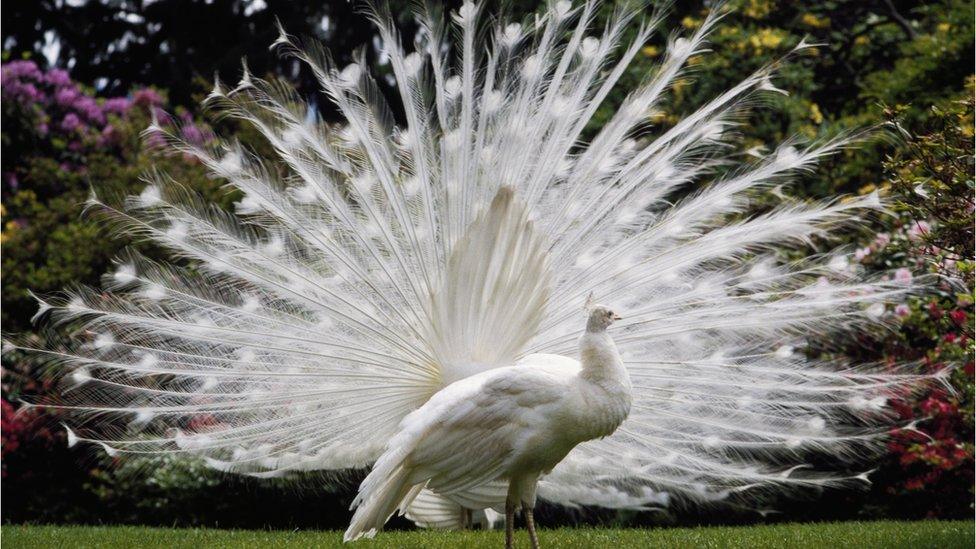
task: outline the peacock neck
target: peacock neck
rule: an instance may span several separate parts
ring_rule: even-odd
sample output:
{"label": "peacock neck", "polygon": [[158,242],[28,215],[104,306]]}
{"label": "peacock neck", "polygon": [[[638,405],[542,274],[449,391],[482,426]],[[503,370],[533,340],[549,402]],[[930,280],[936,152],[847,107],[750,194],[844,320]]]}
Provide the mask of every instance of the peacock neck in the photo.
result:
{"label": "peacock neck", "polygon": [[588,330],[580,339],[581,367],[580,378],[581,382],[580,393],[585,403],[582,407],[581,425],[585,425],[585,439],[597,438],[610,435],[629,415],[632,399],[630,379],[614,343],[605,330],[592,331]]}
{"label": "peacock neck", "polygon": [[588,329],[580,339],[580,347],[581,377],[606,389],[615,391],[621,389],[629,394],[631,387],[630,379],[614,342],[605,329]]}

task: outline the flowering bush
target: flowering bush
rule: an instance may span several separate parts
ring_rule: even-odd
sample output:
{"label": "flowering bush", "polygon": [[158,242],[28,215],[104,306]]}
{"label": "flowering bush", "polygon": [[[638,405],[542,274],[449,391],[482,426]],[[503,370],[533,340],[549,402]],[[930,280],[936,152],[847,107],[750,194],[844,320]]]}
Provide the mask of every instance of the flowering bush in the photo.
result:
{"label": "flowering bush", "polygon": [[[144,147],[140,133],[155,116],[161,125],[179,129],[185,138],[203,144],[212,133],[184,110],[171,115],[164,112],[165,96],[154,89],[140,89],[125,97],[100,98],[59,69],[42,70],[33,61],[11,61],[0,68],[3,125],[1,178],[3,223],[2,320],[5,333],[28,332],[35,304],[28,290],[46,294],[76,283],[95,284],[119,250],[130,243],[107,237],[98,223],[80,214],[92,186],[111,194],[139,192],[141,174],[154,165],[185,184],[212,194],[219,184],[208,180],[202,168],[179,158],[169,158]],[[60,388],[18,352],[4,355],[2,415],[3,491],[18,497],[5,499],[4,520],[84,520],[96,516],[100,497],[88,488],[102,467],[92,465],[88,455],[67,448],[56,411],[25,408],[19,403],[22,397],[57,394]]]}
{"label": "flowering bush", "polygon": [[[856,251],[858,259],[872,269],[894,270],[894,278],[910,283],[914,272],[937,276],[936,291],[899,304],[892,310],[901,323],[901,330],[875,345],[888,363],[918,362],[925,373],[951,372],[945,387],[935,387],[916,396],[905,395],[891,403],[902,420],[916,427],[895,432],[888,446],[892,456],[882,473],[881,489],[891,508],[904,515],[936,517],[971,516],[974,480],[973,416],[974,346],[974,261],[973,102],[969,99],[933,109],[933,118],[920,136],[901,130],[906,143],[886,164],[891,175],[890,188],[896,197],[899,220],[890,231],[877,234],[874,240]],[[894,124],[897,111],[888,112]]]}
{"label": "flowering bush", "polygon": [[4,399],[0,403],[0,438],[2,438],[2,450],[0,456],[3,478],[7,478],[7,469],[9,461],[16,453],[19,447],[25,443],[51,448],[57,439],[48,426],[38,421],[38,414],[32,410],[24,410],[18,411],[15,405]]}
{"label": "flowering bush", "polygon": [[[165,98],[154,89],[139,89],[130,96],[98,99],[71,80],[67,72],[59,68],[43,72],[33,61],[21,60],[4,64],[0,79],[5,118],[22,123],[8,134],[13,139],[27,139],[32,146],[31,155],[52,157],[58,160],[60,169],[67,172],[86,172],[86,155],[97,149],[118,154],[123,145],[121,141],[126,132],[120,130],[120,125],[136,114],[152,114],[164,124],[171,124],[174,119],[161,109]],[[192,142],[202,144],[210,138],[209,133],[195,124],[191,113],[184,111],[179,114],[183,124],[181,130],[183,137]],[[16,192],[31,162],[19,162],[3,172],[5,190]],[[33,127],[23,128],[25,122]]]}
{"label": "flowering bush", "polygon": [[152,89],[138,90],[126,97],[96,98],[93,93],[71,80],[66,72],[57,68],[42,72],[33,61],[12,61],[2,66],[3,157],[2,176],[4,226],[1,237],[5,250],[3,262],[3,321],[6,331],[25,331],[34,305],[27,291],[55,292],[71,283],[93,283],[123,243],[102,238],[97,224],[80,217],[82,206],[92,185],[115,192],[132,192],[142,185],[139,178],[152,164],[196,189],[215,189],[197,165],[154,155],[143,148],[140,133],[154,117],[164,126],[178,127],[184,138],[201,144],[211,138],[211,132],[194,121],[192,114],[183,110],[172,116],[163,111],[164,95]]}

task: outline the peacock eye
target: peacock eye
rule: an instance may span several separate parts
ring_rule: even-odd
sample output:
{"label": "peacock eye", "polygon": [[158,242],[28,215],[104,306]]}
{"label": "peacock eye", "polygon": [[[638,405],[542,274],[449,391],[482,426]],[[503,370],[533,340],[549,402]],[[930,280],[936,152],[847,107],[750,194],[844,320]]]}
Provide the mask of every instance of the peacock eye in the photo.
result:
{"label": "peacock eye", "polygon": [[611,311],[607,311],[606,317],[607,315],[607,317],[611,317],[613,316],[613,312]]}

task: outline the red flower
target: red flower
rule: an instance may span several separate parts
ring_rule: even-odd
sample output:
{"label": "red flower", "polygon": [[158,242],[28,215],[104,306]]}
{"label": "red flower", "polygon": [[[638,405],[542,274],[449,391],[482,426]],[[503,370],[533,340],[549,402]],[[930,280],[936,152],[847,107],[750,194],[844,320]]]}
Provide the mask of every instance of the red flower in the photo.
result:
{"label": "red flower", "polygon": [[950,316],[954,323],[961,326],[965,323],[967,314],[962,309],[957,309],[950,312]]}
{"label": "red flower", "polygon": [[908,490],[913,491],[922,489],[924,487],[924,483],[921,479],[917,478],[913,478],[905,482],[905,488]]}

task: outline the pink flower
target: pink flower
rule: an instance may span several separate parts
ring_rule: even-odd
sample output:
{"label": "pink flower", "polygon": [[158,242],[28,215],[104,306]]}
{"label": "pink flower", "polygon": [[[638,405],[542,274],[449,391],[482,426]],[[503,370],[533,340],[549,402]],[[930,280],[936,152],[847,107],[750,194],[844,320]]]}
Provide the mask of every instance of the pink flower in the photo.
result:
{"label": "pink flower", "polygon": [[911,240],[916,240],[927,234],[931,231],[931,227],[929,223],[925,221],[918,221],[911,226],[908,230],[908,235]]}
{"label": "pink flower", "polygon": [[894,312],[898,317],[904,318],[910,315],[911,312],[909,306],[905,304],[900,304],[895,307]]}
{"label": "pink flower", "polygon": [[886,232],[882,232],[877,234],[874,242],[879,250],[883,248],[888,245],[891,241],[890,234]]}
{"label": "pink flower", "polygon": [[865,248],[860,248],[855,251],[854,255],[856,260],[861,261],[867,257],[871,253],[871,249],[868,247],[863,247]]}
{"label": "pink flower", "polygon": [[894,276],[894,282],[901,284],[909,284],[913,281],[913,276],[910,270],[906,268],[900,268],[895,271]]}

